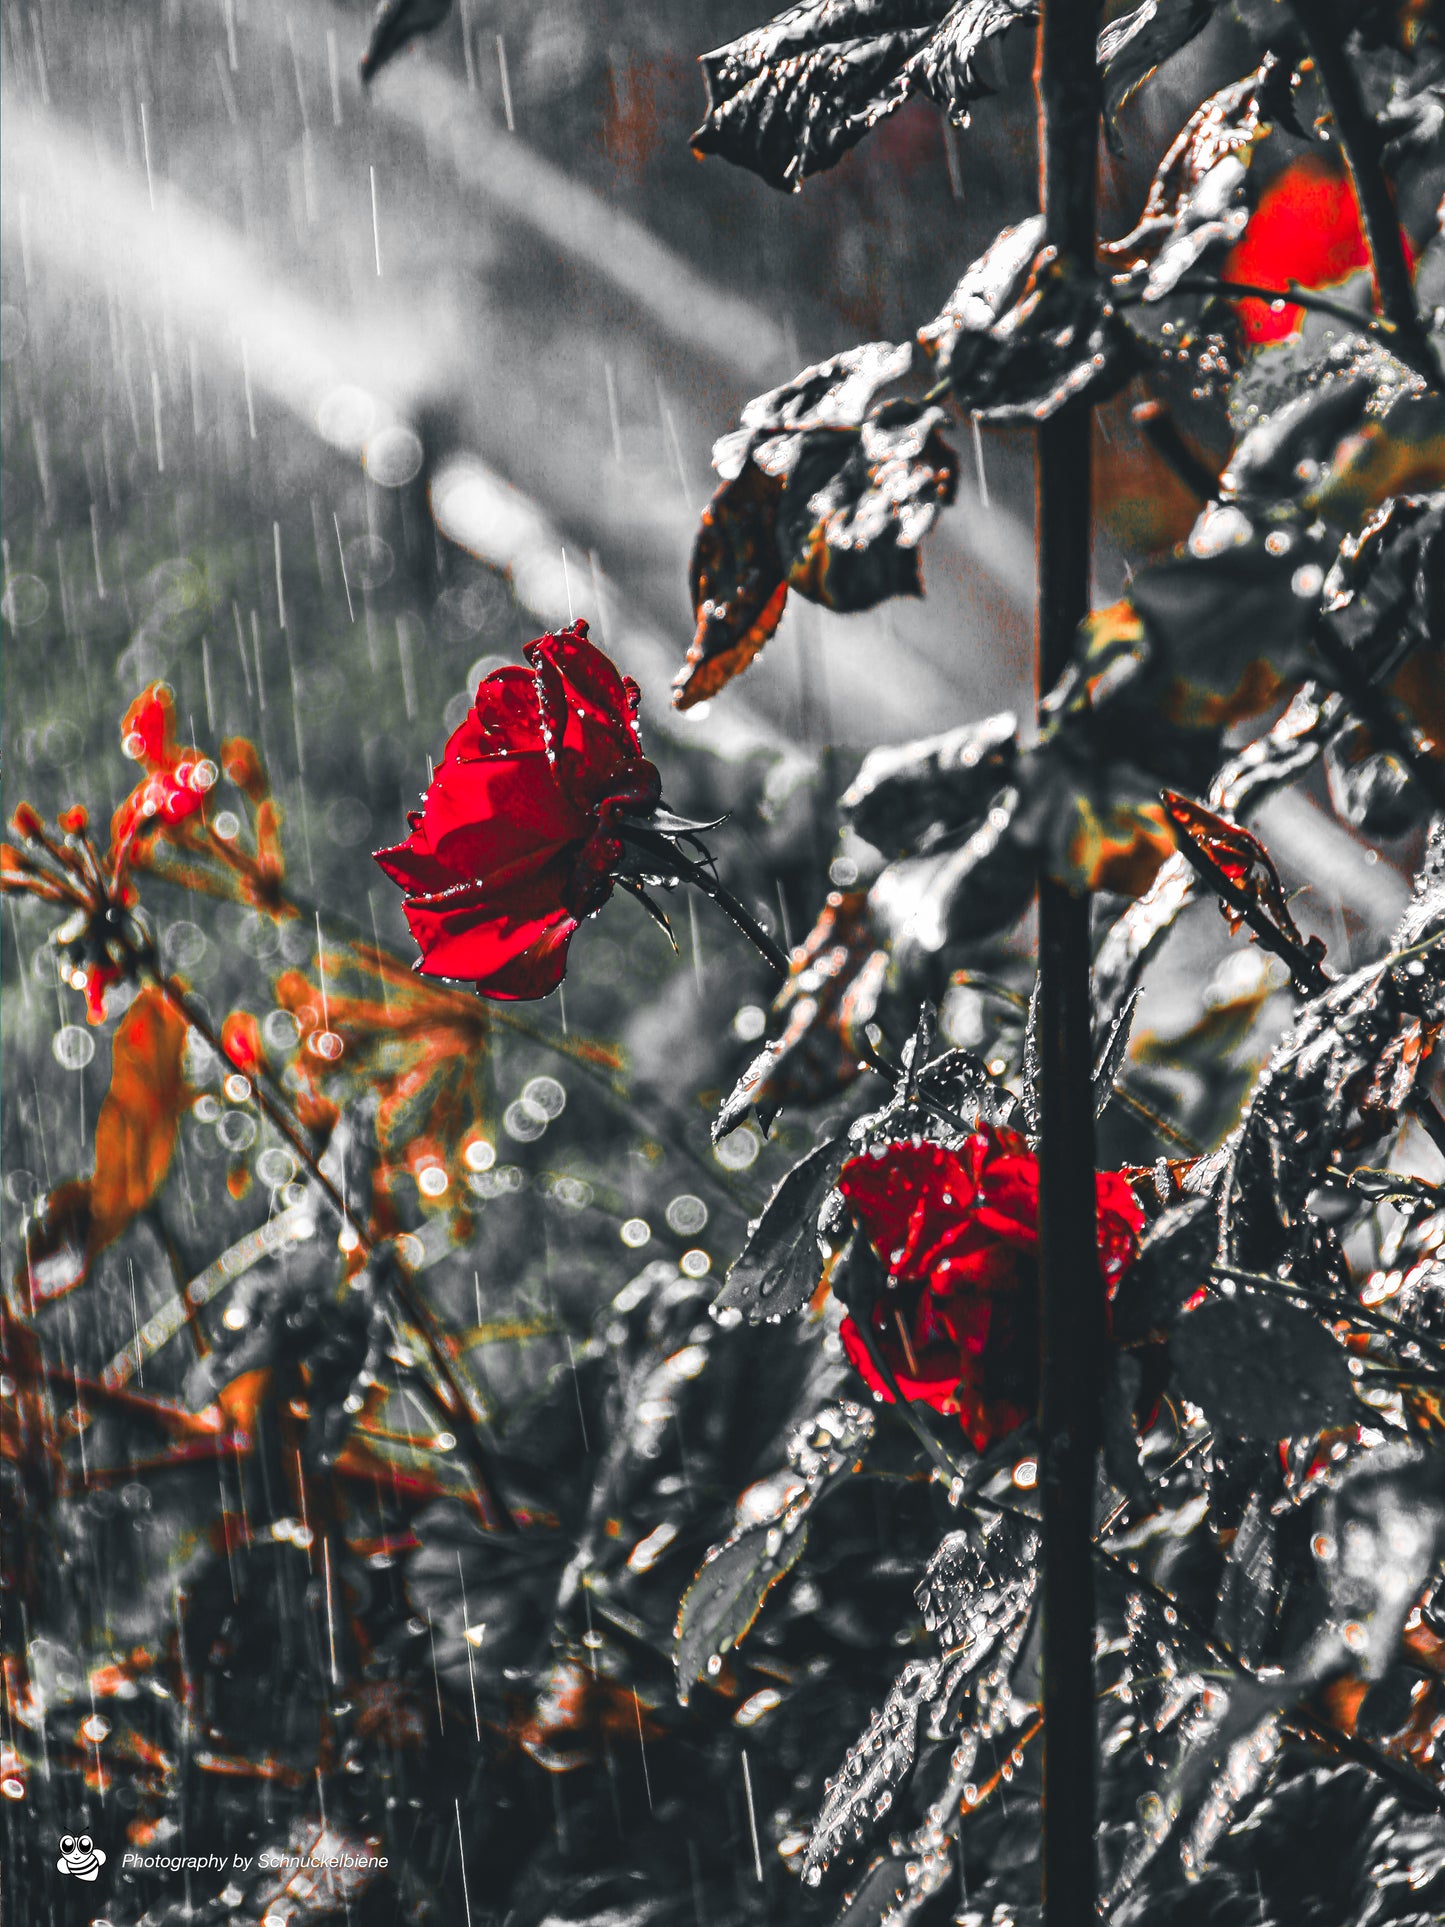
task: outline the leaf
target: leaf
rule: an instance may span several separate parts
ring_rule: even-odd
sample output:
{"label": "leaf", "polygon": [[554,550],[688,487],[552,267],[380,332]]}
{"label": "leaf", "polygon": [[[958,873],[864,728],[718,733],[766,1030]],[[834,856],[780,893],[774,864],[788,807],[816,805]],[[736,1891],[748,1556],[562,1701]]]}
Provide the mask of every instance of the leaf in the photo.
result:
{"label": "leaf", "polygon": [[803,0],[773,20],[702,58],[708,113],[692,140],[698,154],[714,153],[754,171],[772,186],[796,190],[804,179],[831,166],[879,122],[917,95],[929,97],[966,125],[968,104],[991,91],[978,70],[978,57],[988,41],[1036,12],[1028,0],[881,0]]}
{"label": "leaf", "polygon": [[375,10],[371,34],[360,65],[361,78],[366,84],[416,37],[433,32],[444,23],[451,10],[451,0],[383,0]]}
{"label": "leaf", "polygon": [[995,422],[1044,420],[1086,392],[1101,401],[1135,372],[1135,349],[1129,334],[1117,320],[1108,286],[1092,274],[1070,269],[1053,246],[1043,245],[1025,259],[1024,248],[1040,234],[1037,221],[1004,230],[966,273],[942,314],[920,331],[919,339],[949,382],[958,407]]}
{"label": "leaf", "polygon": [[157,1194],[169,1168],[176,1141],[180,1113],[189,1095],[182,1068],[187,1026],[160,990],[146,985],[119,1019],[114,1037],[110,1087],[98,1113],[95,1130],[95,1174],[89,1185],[89,1230],[86,1258],[92,1258],[116,1239]]}
{"label": "leaf", "polygon": [[804,1546],[807,1516],[816,1502],[842,1478],[856,1470],[875,1430],[872,1412],[848,1401],[836,1401],[823,1407],[791,1432],[787,1447],[788,1471],[763,1480],[742,1493],[730,1537],[710,1551],[681,1604],[676,1629],[675,1664],[679,1702],[686,1704],[696,1681],[720,1672],[723,1654],[737,1644],[751,1627],[768,1591],[798,1561]]}
{"label": "leaf", "polygon": [[841,816],[859,835],[885,853],[896,857],[923,853],[960,830],[976,822],[1014,767],[1018,753],[1017,718],[1010,711],[907,744],[870,750],[838,805]]}
{"label": "leaf", "polygon": [[1380,1680],[1396,1656],[1407,1614],[1417,1602],[1445,1544],[1445,1494],[1437,1455],[1425,1454],[1412,1444],[1396,1443],[1372,1450],[1348,1468],[1321,1501],[1318,1531],[1311,1542],[1342,1648],[1340,1657],[1367,1679]]}
{"label": "leaf", "polygon": [[[1284,715],[1263,735],[1224,761],[1208,786],[1209,807],[1237,816],[1246,806],[1257,805],[1312,764],[1338,722],[1342,699],[1308,684],[1295,695]],[[1166,862],[1147,891],[1111,925],[1094,961],[1095,1000],[1102,1009],[1118,1008],[1138,984],[1145,965],[1198,891],[1197,876],[1184,857],[1177,854]]]}
{"label": "leaf", "polygon": [[938,430],[946,418],[942,410],[900,400],[882,404],[858,431],[813,431],[806,436],[790,473],[777,516],[777,534],[790,588],[823,607],[844,612],[863,611],[892,596],[923,593],[918,546],[941,508],[952,503],[957,489],[957,458]]}
{"label": "leaf", "polygon": [[1093,1073],[1093,1083],[1095,1118],[1100,1117],[1115,1094],[1115,1087],[1126,1057],[1139,995],[1137,990],[1117,1013],[1097,1057]]}
{"label": "leaf", "polygon": [[[925,1739],[935,1743],[942,1731],[951,1730],[954,1738],[947,1797],[933,1804],[918,1834],[902,1843],[892,1875],[919,1898],[938,1890],[920,1875],[957,1831],[980,1744],[1008,1723],[1012,1673],[1032,1604],[1038,1574],[1039,1532],[1033,1520],[1018,1514],[989,1511],[948,1534],[937,1548],[915,1593],[920,1612],[939,1649],[930,1660],[909,1660],[882,1705],[829,1781],[804,1862],[804,1879],[814,1885],[839,1855],[855,1848],[886,1819],[891,1829],[900,1825],[899,1797],[916,1764],[923,1714],[930,1715]],[[944,1723],[955,1694],[972,1679],[971,1720],[959,1709]],[[941,1864],[952,1872],[946,1850]]]}
{"label": "leaf", "polygon": [[751,1323],[777,1319],[802,1309],[817,1289],[823,1270],[817,1227],[818,1217],[852,1148],[845,1139],[821,1145],[804,1158],[778,1185],[763,1213],[750,1230],[748,1242],[731,1267],[724,1290],[715,1302],[715,1310],[740,1312]]}
{"label": "leaf", "polygon": [[784,484],[781,477],[767,474],[749,460],[736,478],[722,482],[704,513],[690,561],[690,588],[697,626],[684,666],[675,681],[674,705],[681,710],[712,697],[745,668],[777,629],[788,593],[774,523]]}
{"label": "leaf", "polygon": [[1315,1315],[1292,1305],[1269,1302],[1241,1291],[1231,1298],[1210,1300],[1175,1323],[1169,1342],[1173,1384],[1181,1395],[1202,1408],[1215,1429],[1228,1436],[1272,1441],[1314,1434],[1359,1415],[1345,1353]]}
{"label": "leaf", "polygon": [[1311,1194],[1335,1170],[1349,1171],[1398,1126],[1425,1057],[1445,1019],[1445,840],[1434,833],[1410,904],[1395,931],[1386,957],[1332,986],[1312,1003],[1272,1053],[1231,1146],[1225,1172],[1224,1263],[1271,1274],[1289,1256]]}
{"label": "leaf", "polygon": [[1104,76],[1104,110],[1111,123],[1144,81],[1161,65],[1196,37],[1213,17],[1214,0],[1143,0],[1133,11],[1111,22],[1099,35],[1097,57]]}
{"label": "leaf", "polygon": [[1210,253],[1227,251],[1244,233],[1249,217],[1243,198],[1247,174],[1257,144],[1271,132],[1275,98],[1283,80],[1276,57],[1269,53],[1256,70],[1210,96],[1194,113],[1164,155],[1149,188],[1138,224],[1127,235],[1104,245],[1100,252],[1143,278],[1144,309],[1130,311],[1136,325],[1150,325],[1148,307],[1172,292],[1182,277],[1200,265]]}
{"label": "leaf", "polygon": [[941,378],[951,378],[955,355],[967,366],[977,349],[979,337],[987,336],[1019,296],[1044,240],[1045,224],[1042,216],[1035,216],[1015,225],[1005,227],[967,268],[938,316],[919,330],[917,339],[934,363]]}
{"label": "leaf", "polygon": [[1325,948],[1319,937],[1304,938],[1292,918],[1280,879],[1263,845],[1250,833],[1167,789],[1164,793],[1165,808],[1185,850],[1204,860],[1199,866],[1210,883],[1220,889],[1221,909],[1232,932],[1248,922],[1255,939],[1265,942],[1271,929],[1279,940],[1273,947],[1286,958],[1300,987],[1314,994],[1327,982],[1320,967]]}
{"label": "leaf", "polygon": [[1146,1231],[1136,1261],[1124,1271],[1110,1307],[1110,1329],[1119,1341],[1132,1343],[1174,1324],[1185,1302],[1208,1280],[1210,1268],[1217,1256],[1219,1237],[1217,1202],[1207,1197],[1191,1197],[1163,1212]]}
{"label": "leaf", "polygon": [[873,1020],[883,988],[888,962],[886,935],[878,932],[866,893],[831,891],[813,929],[792,954],[789,978],[773,1002],[773,1016],[786,1020],[781,1034],[756,1056],[722,1106],[712,1130],[715,1142],[737,1126],[752,1112],[766,1131],[785,1104],[814,1104],[838,1093],[857,1078],[866,1025]]}

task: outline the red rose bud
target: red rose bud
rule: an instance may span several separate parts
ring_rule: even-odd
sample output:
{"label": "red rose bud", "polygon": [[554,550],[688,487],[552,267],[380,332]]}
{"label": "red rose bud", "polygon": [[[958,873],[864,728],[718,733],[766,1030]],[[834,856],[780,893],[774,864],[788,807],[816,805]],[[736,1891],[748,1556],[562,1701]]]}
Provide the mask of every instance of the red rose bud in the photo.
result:
{"label": "red rose bud", "polygon": [[531,668],[503,667],[482,680],[473,708],[451,738],[406,841],[376,853],[376,861],[406,893],[404,912],[421,953],[422,974],[473,982],[483,995],[504,1000],[544,997],[562,981],[570,936],[610,898],[623,852],[617,819],[652,811],[661,796],[659,772],[642,754],[634,718],[640,694],[587,638],[587,624],[535,639],[524,651]]}
{"label": "red rose bud", "polygon": [[[875,1344],[904,1398],[956,1416],[979,1452],[1021,1424],[1036,1407],[1038,1390],[1038,1162],[1020,1137],[1004,1129],[982,1127],[956,1151],[929,1143],[895,1142],[845,1163],[838,1184],[855,1220],[886,1268],[889,1282],[868,1314]],[[1106,1290],[1111,1293],[1136,1255],[1144,1216],[1122,1174],[1104,1171],[1096,1176],[1099,1259]],[[875,1392],[893,1398],[852,1317],[840,1329],[847,1356]]]}

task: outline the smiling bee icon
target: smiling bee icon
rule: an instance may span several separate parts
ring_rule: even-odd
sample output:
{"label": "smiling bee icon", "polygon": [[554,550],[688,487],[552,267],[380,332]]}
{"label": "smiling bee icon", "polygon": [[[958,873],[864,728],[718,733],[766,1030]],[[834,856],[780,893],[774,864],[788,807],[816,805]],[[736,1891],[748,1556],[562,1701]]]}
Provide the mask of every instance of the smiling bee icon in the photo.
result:
{"label": "smiling bee icon", "polygon": [[59,1871],[86,1881],[94,1881],[107,1857],[103,1850],[95,1848],[89,1835],[84,1834],[77,1836],[65,1835],[60,1841],[60,1857],[56,1863]]}

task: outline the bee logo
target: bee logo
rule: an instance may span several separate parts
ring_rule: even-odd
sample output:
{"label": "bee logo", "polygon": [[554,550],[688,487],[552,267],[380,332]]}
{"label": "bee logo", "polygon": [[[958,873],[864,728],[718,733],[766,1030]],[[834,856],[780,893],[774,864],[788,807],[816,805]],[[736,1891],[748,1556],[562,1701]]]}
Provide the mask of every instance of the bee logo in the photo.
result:
{"label": "bee logo", "polygon": [[56,1863],[59,1871],[85,1881],[92,1882],[98,1877],[100,1869],[107,1857],[104,1851],[94,1847],[90,1835],[84,1834],[78,1836],[66,1835],[60,1841],[60,1857]]}

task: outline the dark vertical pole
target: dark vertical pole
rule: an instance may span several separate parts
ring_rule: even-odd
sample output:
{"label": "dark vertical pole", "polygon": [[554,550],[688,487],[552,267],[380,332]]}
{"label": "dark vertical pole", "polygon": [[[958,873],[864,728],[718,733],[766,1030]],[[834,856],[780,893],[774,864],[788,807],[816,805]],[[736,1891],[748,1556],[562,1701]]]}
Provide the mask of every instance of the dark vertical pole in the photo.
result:
{"label": "dark vertical pole", "polygon": [[[1040,1195],[1042,1504],[1043,1508],[1043,1876],[1046,1927],[1082,1927],[1097,1920],[1095,1838],[1097,1791],[1092,1524],[1104,1343],[1104,1298],[1098,1275],[1095,1220],[1088,900],[1045,878],[1039,895],[1039,1035],[1042,1125]],[[1097,0],[1043,0],[1037,70],[1042,198],[1048,237],[1063,261],[1088,274],[1094,269],[1099,100],[1095,44],[1101,8]],[[1075,406],[1040,426],[1037,442],[1038,684],[1041,695],[1059,678],[1091,598],[1091,411]]]}

